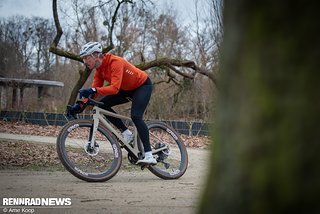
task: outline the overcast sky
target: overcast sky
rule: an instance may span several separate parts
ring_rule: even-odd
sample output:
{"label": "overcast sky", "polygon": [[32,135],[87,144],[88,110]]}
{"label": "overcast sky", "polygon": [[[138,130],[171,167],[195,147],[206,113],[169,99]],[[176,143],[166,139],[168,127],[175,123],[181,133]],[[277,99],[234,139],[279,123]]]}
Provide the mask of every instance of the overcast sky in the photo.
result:
{"label": "overcast sky", "polygon": [[38,16],[48,18],[52,18],[52,11],[51,7],[52,5],[52,1],[50,0],[0,0],[0,16],[2,17],[6,17],[14,15],[22,15],[31,17],[32,16]]}
{"label": "overcast sky", "polygon": [[[22,15],[30,17],[34,16],[38,16],[46,18],[52,18],[52,0],[0,0],[0,17],[8,17],[14,15]],[[153,1],[157,4],[161,6],[168,4],[170,5],[173,4],[174,8],[176,8],[181,15],[184,19],[188,19],[194,12],[194,0],[160,0],[156,1]]]}

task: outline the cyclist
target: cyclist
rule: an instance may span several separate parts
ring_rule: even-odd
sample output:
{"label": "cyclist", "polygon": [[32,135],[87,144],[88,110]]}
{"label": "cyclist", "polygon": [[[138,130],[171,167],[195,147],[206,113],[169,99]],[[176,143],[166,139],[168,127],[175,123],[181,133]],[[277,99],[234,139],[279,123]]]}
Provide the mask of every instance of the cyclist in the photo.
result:
{"label": "cyclist", "polygon": [[[131,117],[137,129],[139,135],[144,147],[145,153],[145,158],[136,163],[156,164],[157,162],[152,154],[149,138],[149,132],[147,126],[143,120],[143,115],[151,97],[152,89],[152,83],[146,72],[139,69],[122,58],[111,54],[102,54],[102,45],[97,42],[90,42],[81,47],[80,56],[87,67],[90,70],[96,69],[93,81],[91,88],[83,89],[79,90],[80,98],[86,98],[93,94],[105,96],[100,101],[104,103],[102,108],[115,113],[115,111],[111,107],[131,101],[132,102],[131,111]],[[124,124],[121,119],[111,117],[107,117],[109,121],[117,127],[121,131],[124,138],[127,142],[133,141],[133,134]],[[77,104],[71,108],[70,111],[79,112],[82,107]],[[108,86],[104,86],[104,81],[110,82]]]}

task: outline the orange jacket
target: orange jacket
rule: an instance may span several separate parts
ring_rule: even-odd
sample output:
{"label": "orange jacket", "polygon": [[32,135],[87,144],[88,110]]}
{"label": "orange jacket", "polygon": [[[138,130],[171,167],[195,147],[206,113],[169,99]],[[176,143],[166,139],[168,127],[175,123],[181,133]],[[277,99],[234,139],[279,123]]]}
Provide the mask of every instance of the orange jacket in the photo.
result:
{"label": "orange jacket", "polygon": [[[108,95],[117,94],[120,89],[125,90],[133,90],[137,88],[143,84],[147,78],[147,73],[137,68],[122,58],[111,54],[103,54],[102,64],[96,69],[94,76],[92,87],[97,89],[97,94],[105,96]],[[103,86],[104,81],[110,82],[110,86]]]}

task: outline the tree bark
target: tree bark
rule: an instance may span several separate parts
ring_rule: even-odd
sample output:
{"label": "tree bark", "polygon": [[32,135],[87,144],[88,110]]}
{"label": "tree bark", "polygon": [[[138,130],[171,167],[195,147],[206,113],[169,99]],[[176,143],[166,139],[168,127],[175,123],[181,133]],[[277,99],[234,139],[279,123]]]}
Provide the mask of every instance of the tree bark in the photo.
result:
{"label": "tree bark", "polygon": [[214,144],[211,159],[211,165],[207,183],[198,212],[203,213],[260,213],[320,213],[319,197],[320,189],[320,161],[319,124],[320,108],[319,89],[320,45],[318,35],[320,15],[314,2],[290,1],[265,1],[243,0],[233,1],[225,0],[224,29],[225,34],[222,55],[221,75],[219,81],[219,93],[215,119]]}

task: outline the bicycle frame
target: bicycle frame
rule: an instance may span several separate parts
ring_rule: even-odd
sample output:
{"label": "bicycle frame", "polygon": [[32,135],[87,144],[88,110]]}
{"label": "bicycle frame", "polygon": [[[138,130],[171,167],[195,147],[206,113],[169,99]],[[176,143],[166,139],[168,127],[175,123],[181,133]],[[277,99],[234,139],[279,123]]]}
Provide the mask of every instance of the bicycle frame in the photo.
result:
{"label": "bicycle frame", "polygon": [[[90,134],[90,147],[93,148],[95,140],[96,136],[96,133],[100,122],[111,132],[115,135],[120,143],[121,147],[126,149],[126,150],[137,158],[138,158],[138,160],[140,155],[144,154],[144,150],[142,145],[140,141],[138,141],[138,134],[137,129],[134,124],[131,118],[111,112],[101,108],[97,106],[93,106],[93,117],[94,125]],[[104,115],[105,115],[121,119],[128,121],[133,124],[134,129],[133,134],[134,132],[134,137],[133,146],[126,142],[122,136],[104,117]],[[154,150],[153,148],[152,152],[153,154],[163,150],[167,149],[167,146]]]}

